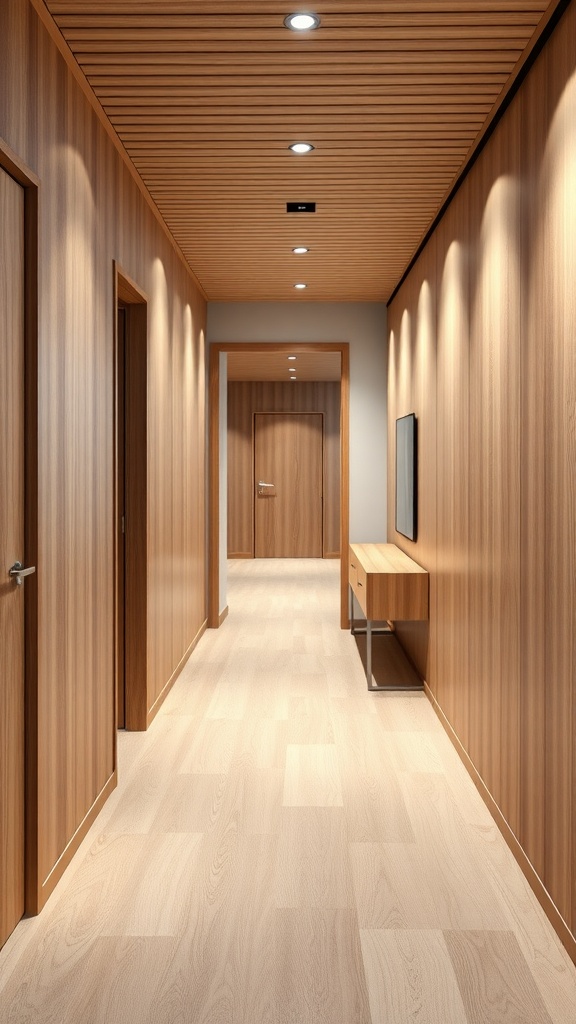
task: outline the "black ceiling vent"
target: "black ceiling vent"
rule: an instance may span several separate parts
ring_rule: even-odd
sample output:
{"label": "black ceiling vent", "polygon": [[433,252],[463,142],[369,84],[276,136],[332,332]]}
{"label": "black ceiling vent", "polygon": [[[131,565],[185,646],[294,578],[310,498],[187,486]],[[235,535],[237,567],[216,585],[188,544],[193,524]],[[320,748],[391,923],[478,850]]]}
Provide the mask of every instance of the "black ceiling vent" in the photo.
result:
{"label": "black ceiling vent", "polygon": [[287,202],[286,207],[286,213],[316,213],[316,202]]}

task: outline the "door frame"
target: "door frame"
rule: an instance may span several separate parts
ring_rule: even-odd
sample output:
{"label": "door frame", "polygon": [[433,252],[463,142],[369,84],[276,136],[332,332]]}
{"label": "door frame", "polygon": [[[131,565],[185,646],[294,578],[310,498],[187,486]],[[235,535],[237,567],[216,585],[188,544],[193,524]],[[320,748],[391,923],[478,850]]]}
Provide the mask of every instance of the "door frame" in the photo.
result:
{"label": "door frame", "polygon": [[209,363],[209,466],[208,511],[208,628],[218,628],[221,623],[219,604],[219,584],[220,562],[219,537],[220,519],[219,510],[220,494],[219,471],[220,441],[219,432],[220,354],[231,352],[261,352],[286,354],[339,352],[341,356],[340,423],[340,622],[342,628],[348,628],[348,555],[349,533],[349,343],[326,342],[270,343],[223,342],[210,344]]}
{"label": "door frame", "polygon": [[125,399],[125,445],[139,452],[139,458],[126,463],[126,519],[124,585],[124,644],[125,730],[144,731],[148,723],[147,608],[148,602],[148,511],[147,488],[148,453],[147,427],[148,409],[147,385],[148,367],[147,316],[148,298],[136,283],[113,260],[114,414],[114,441],[113,498],[114,518],[113,528],[114,548],[114,693],[116,730],[118,708],[120,611],[118,599],[119,549],[118,533],[120,517],[118,477],[119,412],[118,391],[118,306],[126,309],[125,342],[126,346]]}
{"label": "door frame", "polygon": [[[0,167],[22,187],[24,192],[24,395],[25,411],[24,460],[24,540],[27,563],[37,565],[37,574],[41,572],[38,556],[38,274],[39,256],[38,235],[40,179],[20,159],[0,136]],[[25,846],[24,854],[25,914],[37,914],[43,902],[38,867],[39,826],[38,791],[39,736],[38,731],[38,582],[35,574],[25,584],[24,667],[25,727]]]}

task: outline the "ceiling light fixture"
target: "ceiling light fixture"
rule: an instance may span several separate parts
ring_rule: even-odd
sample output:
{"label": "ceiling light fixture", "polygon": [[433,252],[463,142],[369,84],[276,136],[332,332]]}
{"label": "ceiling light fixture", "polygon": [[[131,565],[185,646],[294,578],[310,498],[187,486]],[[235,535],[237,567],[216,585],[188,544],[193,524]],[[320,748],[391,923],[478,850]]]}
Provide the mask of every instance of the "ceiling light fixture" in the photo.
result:
{"label": "ceiling light fixture", "polygon": [[294,31],[303,31],[316,29],[320,23],[320,17],[316,15],[308,13],[301,13],[297,14],[291,14],[284,19],[284,26]]}
{"label": "ceiling light fixture", "polygon": [[299,246],[292,249],[293,254],[305,254],[309,252],[308,248],[303,246]]}
{"label": "ceiling light fixture", "polygon": [[308,286],[304,283],[297,283],[294,285],[295,289],[302,290],[300,289],[304,289]]}
{"label": "ceiling light fixture", "polygon": [[289,361],[295,361],[297,357],[295,356],[297,355],[290,355],[287,357]]}
{"label": "ceiling light fixture", "polygon": [[297,142],[299,143],[294,143],[289,146],[289,149],[296,154],[306,154],[314,150],[314,146],[312,144],[305,142]]}

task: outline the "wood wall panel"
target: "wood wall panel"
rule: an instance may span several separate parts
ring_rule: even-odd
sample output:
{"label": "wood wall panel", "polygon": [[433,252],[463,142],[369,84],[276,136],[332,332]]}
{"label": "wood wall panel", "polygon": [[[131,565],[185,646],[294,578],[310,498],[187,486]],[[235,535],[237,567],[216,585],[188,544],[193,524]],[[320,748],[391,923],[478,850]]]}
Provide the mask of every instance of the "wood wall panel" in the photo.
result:
{"label": "wood wall panel", "polygon": [[[390,342],[389,383],[390,420],[412,409],[418,413],[420,439],[436,438],[426,450],[427,474],[437,479],[437,494],[419,478],[420,526],[417,544],[408,543],[390,528],[388,536],[431,572],[430,641],[427,663],[429,688],[487,799],[491,801],[513,848],[533,880],[545,908],[574,956],[576,831],[574,796],[576,780],[576,643],[576,535],[575,518],[576,418],[575,282],[576,268],[576,145],[576,7],[572,3],[499,124],[389,310]],[[437,275],[427,315],[429,336],[437,339],[435,361],[427,380],[436,397],[422,404],[423,353],[417,351],[415,326],[426,263],[436,259]],[[406,629],[398,634],[416,662],[422,653],[418,638]],[[390,464],[394,465],[394,433],[390,432]]]}
{"label": "wood wall panel", "polygon": [[252,557],[254,550],[253,523],[253,417],[255,412],[324,412],[324,557],[337,557],[340,552],[340,384],[333,382],[242,382],[230,381],[228,387],[228,549],[230,557]]}
{"label": "wood wall panel", "polygon": [[190,649],[205,620],[204,568],[204,342],[205,304],[188,271],[68,67],[27,0],[17,0],[0,6],[0,135],[40,180],[38,352],[38,707],[30,710],[37,718],[39,809],[31,842],[39,880],[28,892],[30,910],[43,904],[115,776],[113,643],[114,325],[113,264],[114,258],[149,297],[149,425],[148,506],[149,526],[148,687],[152,706]]}

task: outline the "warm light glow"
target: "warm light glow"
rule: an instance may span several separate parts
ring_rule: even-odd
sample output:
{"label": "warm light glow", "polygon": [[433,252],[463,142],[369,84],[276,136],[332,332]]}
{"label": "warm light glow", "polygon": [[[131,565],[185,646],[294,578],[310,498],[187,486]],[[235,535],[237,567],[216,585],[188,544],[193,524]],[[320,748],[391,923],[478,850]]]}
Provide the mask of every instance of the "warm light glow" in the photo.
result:
{"label": "warm light glow", "polygon": [[299,290],[304,289],[308,286],[304,283],[297,283],[294,286],[294,287]]}
{"label": "warm light glow", "polygon": [[293,248],[292,252],[295,254],[305,254],[309,252],[309,249],[306,247],[301,246]]}
{"label": "warm light glow", "polygon": [[288,360],[293,361],[297,359],[296,355],[290,355],[286,358],[288,358]]}
{"label": "warm light glow", "polygon": [[284,25],[288,28],[295,31],[301,31],[312,30],[318,27],[320,23],[320,18],[316,15],[305,13],[299,14],[291,14],[284,19]]}
{"label": "warm light glow", "polygon": [[315,148],[312,144],[305,142],[300,142],[289,145],[289,149],[296,154],[305,154],[310,152]]}

